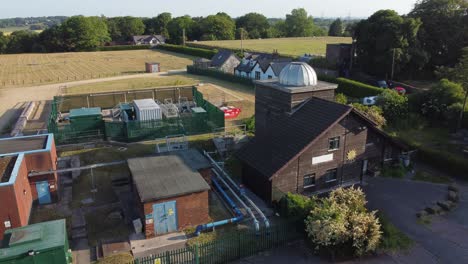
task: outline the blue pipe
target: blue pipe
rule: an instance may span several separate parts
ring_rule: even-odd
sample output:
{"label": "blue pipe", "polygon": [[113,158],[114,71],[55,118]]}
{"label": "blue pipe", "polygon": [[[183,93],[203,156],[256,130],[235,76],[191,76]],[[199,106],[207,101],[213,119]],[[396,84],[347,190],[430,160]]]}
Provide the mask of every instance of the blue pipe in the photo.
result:
{"label": "blue pipe", "polygon": [[220,192],[223,197],[228,203],[230,207],[234,210],[236,217],[215,222],[201,225],[197,225],[195,233],[196,236],[200,235],[201,232],[212,228],[230,223],[235,223],[240,221],[243,219],[243,215],[236,205],[221,187],[218,182],[215,176],[212,177],[212,182],[215,187],[216,190]]}

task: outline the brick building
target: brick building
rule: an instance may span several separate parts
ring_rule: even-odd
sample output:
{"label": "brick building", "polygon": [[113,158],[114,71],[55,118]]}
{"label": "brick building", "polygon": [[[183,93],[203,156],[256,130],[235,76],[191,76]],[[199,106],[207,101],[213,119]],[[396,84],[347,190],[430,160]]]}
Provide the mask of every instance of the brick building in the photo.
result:
{"label": "brick building", "polygon": [[385,134],[370,120],[350,106],[334,102],[335,84],[318,81],[314,70],[307,63],[293,62],[281,72],[279,80],[256,81],[256,133],[254,138],[235,155],[243,162],[242,181],[251,189],[268,202],[278,201],[286,192],[306,194],[314,194],[326,191],[339,186],[346,186],[361,182],[363,174],[385,163],[399,158],[403,146]]}
{"label": "brick building", "polygon": [[33,203],[44,204],[52,203],[58,199],[58,193],[57,174],[53,173],[39,176],[30,176],[30,173],[36,171],[43,171],[56,170],[57,155],[53,135],[49,134],[42,135],[19,137],[0,139],[0,199],[2,206],[0,206],[0,238],[2,238],[5,230],[27,225],[29,220],[31,208]]}
{"label": "brick building", "polygon": [[173,232],[179,231],[187,227],[203,224],[209,221],[208,192],[210,187],[204,178],[209,179],[211,175],[210,170],[210,163],[202,154],[195,150],[182,150],[165,155],[141,158],[128,159],[128,165],[131,172],[137,206],[143,223],[145,235],[148,238]]}

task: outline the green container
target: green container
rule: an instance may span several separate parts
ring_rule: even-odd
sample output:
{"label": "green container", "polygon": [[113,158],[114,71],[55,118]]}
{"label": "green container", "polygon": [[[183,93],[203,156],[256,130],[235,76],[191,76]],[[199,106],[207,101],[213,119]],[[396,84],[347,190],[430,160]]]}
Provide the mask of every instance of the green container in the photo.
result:
{"label": "green container", "polygon": [[69,116],[71,128],[74,132],[79,134],[83,132],[89,132],[101,130],[103,129],[103,121],[101,112],[101,108],[97,107],[93,108],[87,108],[71,109]]}
{"label": "green container", "polygon": [[45,222],[12,229],[5,231],[4,238],[0,252],[0,264],[67,264],[72,263],[72,259],[67,236],[65,219],[60,220]]}

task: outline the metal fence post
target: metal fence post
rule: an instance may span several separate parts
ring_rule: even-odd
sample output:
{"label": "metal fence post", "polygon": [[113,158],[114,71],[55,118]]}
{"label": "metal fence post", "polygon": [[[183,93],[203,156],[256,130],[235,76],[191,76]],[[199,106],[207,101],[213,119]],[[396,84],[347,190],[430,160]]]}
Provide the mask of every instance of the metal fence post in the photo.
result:
{"label": "metal fence post", "polygon": [[199,253],[199,243],[197,242],[195,246],[195,262],[196,264],[200,264]]}

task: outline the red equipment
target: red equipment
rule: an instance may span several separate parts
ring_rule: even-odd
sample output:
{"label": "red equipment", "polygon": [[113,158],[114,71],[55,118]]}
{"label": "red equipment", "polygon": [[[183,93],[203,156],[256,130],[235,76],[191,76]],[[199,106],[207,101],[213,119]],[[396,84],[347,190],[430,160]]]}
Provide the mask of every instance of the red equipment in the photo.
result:
{"label": "red equipment", "polygon": [[230,119],[237,118],[241,112],[241,110],[242,109],[231,106],[228,106],[224,107],[220,107],[220,108],[224,113],[225,119]]}

